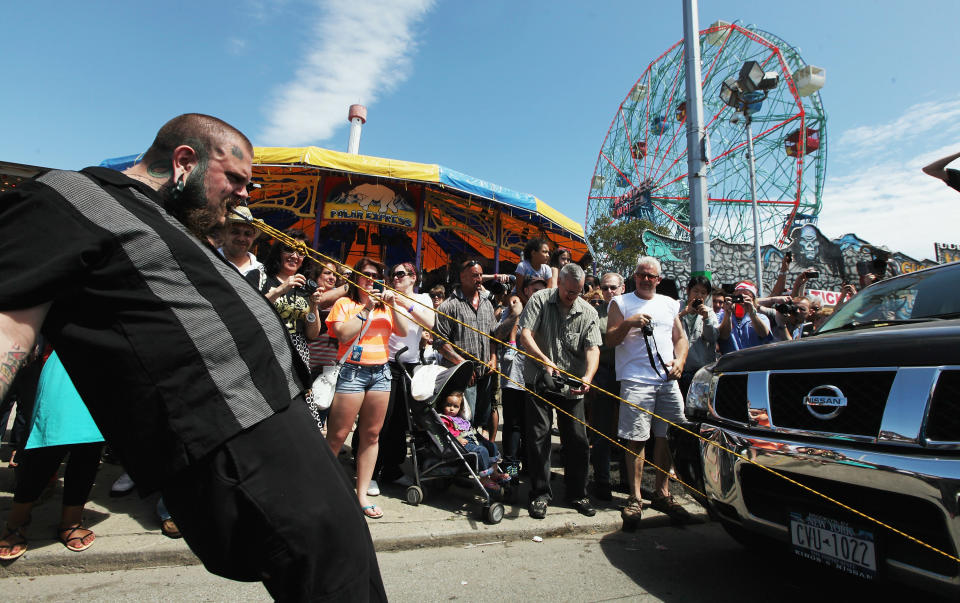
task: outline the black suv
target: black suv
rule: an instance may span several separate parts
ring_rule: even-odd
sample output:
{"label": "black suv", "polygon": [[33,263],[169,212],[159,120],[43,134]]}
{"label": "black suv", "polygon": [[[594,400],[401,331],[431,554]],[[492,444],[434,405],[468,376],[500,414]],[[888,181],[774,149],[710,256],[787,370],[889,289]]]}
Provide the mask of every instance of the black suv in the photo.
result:
{"label": "black suv", "polygon": [[[703,440],[674,429],[671,434],[678,473],[706,496],[696,496],[735,538],[746,544],[768,546],[782,540],[798,555],[866,578],[882,575],[960,593],[960,563],[858,515],[764,469],[769,468],[957,558],[960,545],[960,262],[898,276],[869,286],[839,310],[811,337],[738,351],[697,372],[685,402],[689,428]],[[708,443],[715,443],[743,455],[743,459]]]}

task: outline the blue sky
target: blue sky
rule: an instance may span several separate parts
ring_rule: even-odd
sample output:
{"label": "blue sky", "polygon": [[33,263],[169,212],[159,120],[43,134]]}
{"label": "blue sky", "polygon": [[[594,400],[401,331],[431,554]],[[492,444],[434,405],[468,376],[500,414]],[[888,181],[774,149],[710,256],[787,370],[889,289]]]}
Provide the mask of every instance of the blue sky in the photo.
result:
{"label": "blue sky", "polygon": [[[680,1],[540,2],[458,2],[447,0],[238,1],[233,2],[99,3],[58,2],[5,5],[5,29],[0,48],[6,62],[4,94],[0,95],[0,156],[2,160],[75,169],[111,157],[143,151],[165,119],[190,110],[218,115],[245,131],[257,145],[296,146],[310,144],[345,151],[347,139],[346,107],[355,101],[368,105],[369,117],[360,146],[363,154],[439,164],[539,197],[581,222],[597,154],[617,107],[646,66],[682,36]],[[960,87],[956,75],[956,34],[960,5],[954,1],[871,2],[810,0],[802,3],[700,0],[700,28],[720,19],[758,25],[798,47],[806,62],[826,68],[828,82],[821,95],[828,115],[829,157],[820,228],[831,237],[849,232],[920,258],[933,256],[933,242],[959,242],[960,195],[918,171],[929,160],[960,150]]]}

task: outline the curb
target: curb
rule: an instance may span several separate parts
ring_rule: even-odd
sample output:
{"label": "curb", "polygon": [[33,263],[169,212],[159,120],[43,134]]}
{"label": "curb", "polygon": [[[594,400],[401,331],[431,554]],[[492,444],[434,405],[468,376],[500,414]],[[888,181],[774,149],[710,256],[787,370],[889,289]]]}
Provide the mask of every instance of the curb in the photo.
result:
{"label": "curb", "polygon": [[[33,577],[50,575],[128,570],[161,567],[198,565],[200,561],[183,540],[169,540],[153,532],[136,535],[99,537],[92,548],[81,553],[68,552],[58,541],[52,539],[32,540],[31,547],[23,557],[17,561],[0,565],[0,579],[18,577]],[[549,523],[523,518],[524,525],[506,529],[498,529],[502,525],[440,533],[421,530],[415,534],[377,536],[376,532],[393,531],[400,527],[408,528],[409,524],[384,525],[377,528],[371,525],[376,552],[393,552],[450,546],[485,545],[531,539],[535,537],[552,538],[575,535],[617,532],[623,525],[618,512],[607,511],[581,522],[570,520],[580,515],[573,513],[562,513]],[[642,530],[670,526],[672,521],[662,514],[643,519]],[[695,521],[709,522],[706,513],[693,513]],[[469,526],[468,520],[464,519],[464,525]]]}

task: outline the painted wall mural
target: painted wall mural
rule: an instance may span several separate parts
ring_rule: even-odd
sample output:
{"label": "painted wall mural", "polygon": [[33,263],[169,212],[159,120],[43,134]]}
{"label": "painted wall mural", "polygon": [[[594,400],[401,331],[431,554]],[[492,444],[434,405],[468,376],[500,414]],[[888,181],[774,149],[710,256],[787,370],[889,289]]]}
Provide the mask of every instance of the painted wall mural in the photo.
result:
{"label": "painted wall mural", "polygon": [[333,189],[324,206],[325,220],[367,221],[411,229],[416,225],[416,210],[404,194],[382,184],[365,182],[358,184],[347,183]]}
{"label": "painted wall mural", "polygon": [[[843,283],[858,283],[858,262],[872,261],[878,253],[886,250],[872,245],[853,234],[847,234],[833,241],[821,233],[817,227],[809,224],[792,230],[790,244],[781,250],[769,244],[761,247],[761,260],[765,291],[769,291],[777,279],[785,252],[790,251],[794,257],[787,274],[786,285],[788,292],[799,273],[810,267],[818,268],[819,278],[808,282],[808,293],[818,294],[831,306]],[[710,244],[713,281],[716,285],[754,279],[754,247],[749,244],[735,244],[715,239]],[[691,256],[689,242],[665,236],[646,229],[641,236],[649,254],[661,260],[664,278],[676,279],[679,289],[684,289],[690,277]],[[936,265],[934,260],[918,260],[898,252],[889,252],[887,263],[887,275],[903,274]]]}

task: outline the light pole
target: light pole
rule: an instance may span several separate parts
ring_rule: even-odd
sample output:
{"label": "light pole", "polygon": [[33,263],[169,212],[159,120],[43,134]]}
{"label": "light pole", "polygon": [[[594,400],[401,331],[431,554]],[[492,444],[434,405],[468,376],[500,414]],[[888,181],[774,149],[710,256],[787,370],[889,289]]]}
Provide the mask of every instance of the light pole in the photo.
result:
{"label": "light pole", "polygon": [[756,185],[755,159],[751,125],[752,121],[752,114],[757,112],[771,89],[778,85],[780,75],[775,72],[765,72],[757,61],[746,61],[736,78],[730,77],[721,84],[720,98],[723,102],[743,114],[747,141],[754,240],[756,285],[758,289],[758,297],[763,296],[763,284]]}
{"label": "light pole", "polygon": [[756,282],[758,290],[758,297],[763,296],[763,281],[759,229],[758,208],[757,203],[756,180],[755,162],[753,140],[752,142],[751,118],[749,114],[745,114],[745,128],[748,146],[748,158],[750,181],[754,241],[755,263]]}
{"label": "light pole", "polygon": [[701,275],[711,277],[710,235],[706,172],[708,159],[705,155],[705,143],[706,131],[703,125],[703,118],[698,16],[697,0],[685,0],[683,4],[684,32],[684,52],[687,100],[687,157],[691,237],[691,276]]}

